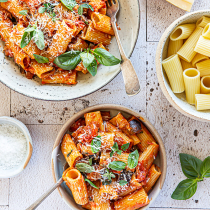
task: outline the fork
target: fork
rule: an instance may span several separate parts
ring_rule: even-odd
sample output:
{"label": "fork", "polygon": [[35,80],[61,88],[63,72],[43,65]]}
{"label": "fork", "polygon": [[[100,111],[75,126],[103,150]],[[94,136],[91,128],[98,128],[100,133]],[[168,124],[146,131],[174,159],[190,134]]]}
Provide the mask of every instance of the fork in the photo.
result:
{"label": "fork", "polygon": [[118,45],[122,60],[121,65],[121,69],[123,76],[125,87],[125,88],[127,95],[132,96],[133,96],[139,93],[140,91],[140,84],[137,75],[133,66],[130,60],[126,55],[122,46],[118,32],[116,25],[116,16],[119,10],[119,4],[118,0],[108,0],[107,3],[107,14],[111,19],[112,28],[113,28]]}

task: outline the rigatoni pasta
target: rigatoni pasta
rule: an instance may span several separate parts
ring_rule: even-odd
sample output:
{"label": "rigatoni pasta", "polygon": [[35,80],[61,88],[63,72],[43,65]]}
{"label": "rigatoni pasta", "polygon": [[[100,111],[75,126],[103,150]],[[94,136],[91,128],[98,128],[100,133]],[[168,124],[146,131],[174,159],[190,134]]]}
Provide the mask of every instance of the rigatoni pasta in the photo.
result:
{"label": "rigatoni pasta", "polygon": [[210,108],[210,94],[196,94],[195,97],[195,105],[197,110],[200,111],[205,110],[209,110]]}
{"label": "rigatoni pasta", "polygon": [[180,40],[174,41],[170,40],[169,42],[168,49],[168,55],[167,56],[169,57],[177,53],[182,46],[183,45],[183,41],[181,38]]}
{"label": "rigatoni pasta", "polygon": [[201,78],[202,77],[208,75],[210,75],[210,60],[207,60],[200,62],[196,64],[197,69],[199,70]]}
{"label": "rigatoni pasta", "polygon": [[182,65],[183,71],[189,68],[193,68],[193,67],[192,63],[190,63],[184,60],[180,59]]}
{"label": "rigatoni pasta", "polygon": [[192,61],[192,65],[195,69],[197,63],[201,62],[202,61],[210,59],[208,58],[210,57],[197,53],[195,57],[194,57]]}
{"label": "rigatoni pasta", "polygon": [[203,31],[202,36],[205,38],[210,39],[210,23],[208,23],[205,27]]}
{"label": "rigatoni pasta", "polygon": [[210,94],[210,76],[204,76],[203,78],[202,76],[201,83],[201,94]]}
{"label": "rigatoni pasta", "polygon": [[201,18],[197,20],[196,25],[197,26],[204,28],[209,22],[210,24],[210,17],[202,16]]}
{"label": "rigatoni pasta", "polygon": [[204,55],[210,57],[210,50],[209,52],[210,44],[210,39],[207,39],[202,36],[201,35],[195,47],[194,52],[196,52]]}

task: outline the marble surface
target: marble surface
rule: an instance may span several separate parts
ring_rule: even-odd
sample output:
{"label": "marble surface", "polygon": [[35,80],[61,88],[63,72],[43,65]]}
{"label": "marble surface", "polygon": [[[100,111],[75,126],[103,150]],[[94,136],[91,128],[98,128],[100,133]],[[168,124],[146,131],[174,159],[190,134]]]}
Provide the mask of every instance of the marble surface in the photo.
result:
{"label": "marble surface", "polygon": [[[57,134],[62,125],[75,113],[85,108],[96,104],[109,103],[119,104],[132,108],[148,118],[158,131],[163,139],[166,149],[168,161],[168,166],[167,177],[162,191],[150,209],[156,210],[183,209],[210,209],[210,178],[204,181],[199,183],[197,193],[190,199],[186,201],[178,201],[174,200],[170,197],[176,186],[181,180],[185,178],[181,170],[178,154],[182,152],[197,156],[199,158],[203,159],[209,155],[210,139],[210,133],[209,124],[193,120],[181,114],[172,107],[162,93],[157,80],[154,61],[157,44],[159,39],[165,28],[177,18],[187,13],[175,7],[164,0],[140,0],[141,8],[141,29],[139,34],[139,38],[131,59],[133,63],[141,82],[141,93],[133,97],[128,97],[125,92],[121,73],[110,83],[96,92],[88,96],[76,100],[60,102],[51,102],[32,99],[17,93],[0,84],[0,95],[1,99],[0,116],[12,116],[20,120],[25,123],[32,135],[33,140],[34,150],[32,157],[27,167],[21,174],[14,178],[8,179],[0,179],[0,210],[24,210],[53,184],[53,180],[50,167],[51,155],[51,151]],[[69,208],[60,197],[56,190],[36,209],[41,210],[68,210]],[[191,11],[206,9],[210,7],[210,1],[204,0],[196,0]]]}

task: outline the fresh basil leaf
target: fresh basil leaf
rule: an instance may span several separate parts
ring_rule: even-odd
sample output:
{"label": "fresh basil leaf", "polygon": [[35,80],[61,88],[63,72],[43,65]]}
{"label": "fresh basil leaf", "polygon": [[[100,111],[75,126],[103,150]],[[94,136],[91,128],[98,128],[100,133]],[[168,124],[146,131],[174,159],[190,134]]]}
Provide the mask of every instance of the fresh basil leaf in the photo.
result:
{"label": "fresh basil leaf", "polygon": [[92,63],[87,67],[87,69],[92,76],[95,76],[97,73],[97,61],[94,59]]}
{"label": "fresh basil leaf", "polygon": [[124,180],[120,180],[119,182],[120,186],[123,186],[127,184],[128,182]]}
{"label": "fresh basil leaf", "polygon": [[55,64],[59,67],[65,70],[70,70],[75,69],[77,65],[81,62],[81,58],[80,55],[81,51],[70,51],[68,52],[67,52],[57,57],[56,58],[54,61]]}
{"label": "fresh basil leaf", "polygon": [[95,171],[95,169],[91,166],[85,163],[77,163],[76,166],[77,170],[79,170],[81,172],[86,173],[90,173]]}
{"label": "fresh basil leaf", "polygon": [[185,180],[184,180],[180,182],[175,190],[172,195],[171,198],[177,200],[186,200],[192,197],[195,193],[197,189],[197,180],[195,179],[187,179]]}
{"label": "fresh basil leaf", "polygon": [[83,62],[84,67],[86,68],[95,60],[94,56],[90,53],[89,53],[84,52],[80,54],[80,56]]}
{"label": "fresh basil leaf", "polygon": [[94,154],[95,153],[99,152],[101,145],[101,136],[96,136],[98,137],[94,137],[91,143],[91,150]]}
{"label": "fresh basil leaf", "polygon": [[135,168],[138,164],[139,154],[138,150],[136,149],[135,151],[129,154],[128,159],[128,167],[131,169]]}
{"label": "fresh basil leaf", "polygon": [[75,0],[61,0],[62,4],[72,11],[73,11],[73,9],[77,4]]}
{"label": "fresh basil leaf", "polygon": [[89,165],[92,166],[93,158],[90,158],[89,161]]}
{"label": "fresh basil leaf", "polygon": [[123,150],[118,150],[117,153],[119,155],[121,155],[122,151]]}
{"label": "fresh basil leaf", "polygon": [[116,177],[115,176],[111,171],[110,173],[108,169],[106,169],[106,172],[103,176],[103,178],[105,178],[109,180],[109,181],[113,180],[111,179]]}
{"label": "fresh basil leaf", "polygon": [[85,24],[88,25],[89,25],[88,21],[84,21]]}
{"label": "fresh basil leaf", "polygon": [[209,178],[210,176],[210,156],[209,156],[202,162],[200,170],[201,174],[202,177]]}
{"label": "fresh basil leaf", "polygon": [[111,66],[119,64],[122,61],[111,54],[106,50],[101,48],[97,48],[93,51],[90,52],[94,52],[93,53],[98,62],[105,66]]}
{"label": "fresh basil leaf", "polygon": [[201,160],[191,155],[186,154],[182,153],[180,153],[179,156],[180,156],[180,160],[183,173],[184,173],[187,178],[192,179],[199,177],[201,175],[200,173],[200,169],[202,162]]}
{"label": "fresh basil leaf", "polygon": [[39,7],[38,12],[42,14],[43,13],[46,11],[46,7]]}
{"label": "fresh basil leaf", "polygon": [[34,34],[34,40],[37,46],[40,50],[43,50],[45,47],[44,39],[44,35],[42,31],[38,29],[37,29]]}
{"label": "fresh basil leaf", "polygon": [[67,154],[67,158],[70,156],[73,151],[73,149],[71,149],[71,151]]}
{"label": "fresh basil leaf", "polygon": [[112,169],[113,170],[117,171],[121,171],[121,170],[125,169],[126,165],[127,164],[121,161],[114,161],[110,163],[109,163],[108,167]]}
{"label": "fresh basil leaf", "polygon": [[85,178],[85,182],[86,181],[93,187],[97,189],[99,189],[96,185],[92,183],[89,179]]}
{"label": "fresh basil leaf", "polygon": [[125,151],[129,148],[130,143],[125,143],[127,144],[123,144],[121,147],[122,150]]}
{"label": "fresh basil leaf", "polygon": [[78,14],[81,15],[83,14],[83,9],[85,8],[88,9],[92,9],[90,10],[94,11],[93,7],[90,5],[86,3],[82,4],[81,4],[78,9]]}
{"label": "fresh basil leaf", "polygon": [[28,10],[21,10],[23,11],[19,11],[19,14],[23,15],[27,15],[28,14]]}
{"label": "fresh basil leaf", "polygon": [[20,47],[23,48],[28,45],[32,38],[33,37],[32,32],[28,33],[29,32],[24,32],[24,33],[21,40]]}
{"label": "fresh basil leaf", "polygon": [[7,2],[9,0],[0,0],[0,2]]}
{"label": "fresh basil leaf", "polygon": [[34,32],[35,30],[35,28],[33,26],[31,27],[26,28],[24,32],[28,32],[29,33],[30,32]]}
{"label": "fresh basil leaf", "polygon": [[40,55],[34,54],[32,55],[34,56],[36,61],[39,63],[48,63],[49,61],[50,60],[46,57]]}
{"label": "fresh basil leaf", "polygon": [[114,151],[111,151],[110,153],[110,157],[112,157],[114,155]]}

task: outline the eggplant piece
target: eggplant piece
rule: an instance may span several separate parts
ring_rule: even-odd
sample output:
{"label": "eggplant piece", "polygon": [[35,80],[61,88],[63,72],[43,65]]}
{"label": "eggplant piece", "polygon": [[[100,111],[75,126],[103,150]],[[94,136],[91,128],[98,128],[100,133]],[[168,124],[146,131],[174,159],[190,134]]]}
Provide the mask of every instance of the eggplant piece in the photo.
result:
{"label": "eggplant piece", "polygon": [[129,183],[130,183],[133,173],[134,172],[128,172],[130,171],[123,170],[123,171],[118,177],[118,181],[117,179],[118,182],[122,180],[124,180],[128,182]]}
{"label": "eggplant piece", "polygon": [[134,119],[129,122],[129,123],[132,130],[131,131],[131,132],[136,134],[141,133],[142,133],[142,129],[141,124],[138,120]]}

